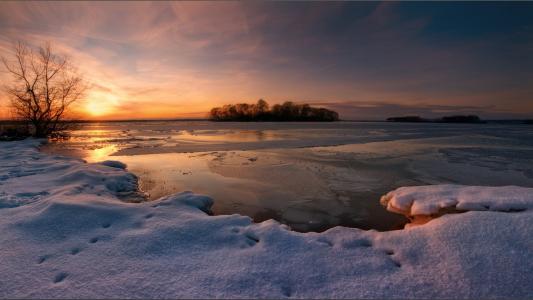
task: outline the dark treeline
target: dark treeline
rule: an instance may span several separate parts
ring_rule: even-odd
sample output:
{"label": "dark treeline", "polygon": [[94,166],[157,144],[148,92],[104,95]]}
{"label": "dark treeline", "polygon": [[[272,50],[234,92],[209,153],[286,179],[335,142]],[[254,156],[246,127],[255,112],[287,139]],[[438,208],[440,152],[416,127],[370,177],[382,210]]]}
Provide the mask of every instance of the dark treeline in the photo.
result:
{"label": "dark treeline", "polygon": [[249,104],[245,103],[235,104],[230,104],[214,108],[209,112],[209,119],[213,121],[338,121],[339,117],[337,112],[323,108],[312,107],[307,104],[296,104],[292,102],[285,102],[282,104],[276,104],[270,108],[268,103],[261,98],[256,104]]}
{"label": "dark treeline", "polygon": [[27,123],[23,122],[9,121],[0,121],[0,141],[5,141],[20,140],[25,138],[31,135],[30,127]]}

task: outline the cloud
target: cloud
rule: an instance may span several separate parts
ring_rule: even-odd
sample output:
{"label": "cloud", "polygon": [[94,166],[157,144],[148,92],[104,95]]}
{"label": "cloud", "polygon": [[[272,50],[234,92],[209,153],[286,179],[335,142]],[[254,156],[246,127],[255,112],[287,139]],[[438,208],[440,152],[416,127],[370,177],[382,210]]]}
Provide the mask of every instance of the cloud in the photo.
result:
{"label": "cloud", "polygon": [[[533,61],[530,57],[533,18],[527,18],[528,7],[523,8],[524,16],[513,11],[514,20],[503,20],[489,11],[486,18],[497,21],[503,32],[489,22],[455,28],[453,23],[478,21],[443,21],[465,8],[465,4],[427,4],[350,2],[318,3],[286,2],[134,2],[0,2],[0,54],[5,55],[11,42],[20,39],[37,44],[47,40],[52,41],[56,49],[71,56],[95,90],[92,96],[102,98],[86,100],[110,106],[105,117],[125,116],[128,105],[154,110],[154,103],[160,106],[161,117],[173,117],[203,110],[226,102],[253,101],[263,96],[273,103],[291,99],[341,103],[347,100],[362,103],[386,102],[404,106],[426,103],[437,105],[461,106],[465,103],[497,110],[532,113]],[[481,33],[461,36],[460,28],[477,27]],[[491,5],[476,8],[483,14]],[[452,29],[459,32],[454,36],[446,33]],[[497,6],[504,12],[511,8]],[[0,80],[8,80],[0,73]]]}

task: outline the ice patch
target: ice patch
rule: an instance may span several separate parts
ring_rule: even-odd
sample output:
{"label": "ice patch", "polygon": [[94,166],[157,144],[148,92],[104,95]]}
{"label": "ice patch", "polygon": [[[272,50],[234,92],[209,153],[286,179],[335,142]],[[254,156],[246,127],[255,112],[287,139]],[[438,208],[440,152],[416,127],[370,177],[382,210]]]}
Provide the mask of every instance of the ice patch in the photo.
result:
{"label": "ice patch", "polygon": [[115,168],[124,169],[128,168],[127,167],[127,165],[119,161],[110,160],[106,160],[106,161],[101,162],[101,164],[107,166]]}

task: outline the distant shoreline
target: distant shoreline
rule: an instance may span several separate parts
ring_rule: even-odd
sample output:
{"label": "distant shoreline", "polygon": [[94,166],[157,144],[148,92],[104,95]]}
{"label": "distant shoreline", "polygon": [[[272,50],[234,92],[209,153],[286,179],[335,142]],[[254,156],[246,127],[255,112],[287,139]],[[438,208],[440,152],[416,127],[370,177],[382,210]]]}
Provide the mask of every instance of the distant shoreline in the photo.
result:
{"label": "distant shoreline", "polygon": [[[206,118],[189,118],[185,119],[177,118],[175,119],[139,119],[103,120],[70,120],[69,123],[116,123],[139,122],[186,122],[207,121],[211,121]],[[486,122],[478,124],[525,124],[529,125],[533,124],[533,119],[488,119],[482,121]],[[345,119],[341,119],[341,120],[330,123],[343,122],[377,123],[434,123],[436,124],[440,122],[394,122],[383,120],[367,120]],[[314,123],[314,121],[246,121],[250,123]],[[23,124],[24,122],[13,120],[0,120],[0,124]],[[232,122],[241,123],[245,123],[238,121],[228,121],[226,123]],[[318,123],[329,123],[327,122],[315,122]],[[470,123],[461,123],[465,125]],[[451,122],[446,124],[452,124]]]}

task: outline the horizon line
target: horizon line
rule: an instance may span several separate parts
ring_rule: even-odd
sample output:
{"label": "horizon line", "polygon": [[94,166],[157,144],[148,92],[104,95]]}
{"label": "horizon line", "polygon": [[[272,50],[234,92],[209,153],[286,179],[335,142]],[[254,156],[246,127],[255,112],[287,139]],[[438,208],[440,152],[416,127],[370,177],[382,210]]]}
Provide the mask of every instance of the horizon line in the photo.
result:
{"label": "horizon line", "polygon": [[[101,120],[91,119],[83,119],[65,120],[65,122],[83,123],[116,122],[142,122],[171,121],[210,121],[210,118],[163,118],[159,119],[155,118],[148,118],[144,119],[105,119]],[[397,123],[405,123],[403,122],[395,122],[387,121],[387,118],[383,119],[341,119],[336,122],[374,122]],[[505,121],[529,121],[533,120],[533,116],[529,118],[505,118],[483,119],[480,120],[490,122]],[[313,123],[313,121],[256,121],[254,122],[267,123]],[[11,122],[24,122],[24,121],[9,119],[0,119],[0,123]],[[255,121],[230,121],[228,122],[248,123],[252,123]],[[324,122],[327,123],[335,123],[333,122]],[[227,123],[225,122],[217,122],[220,123]]]}

